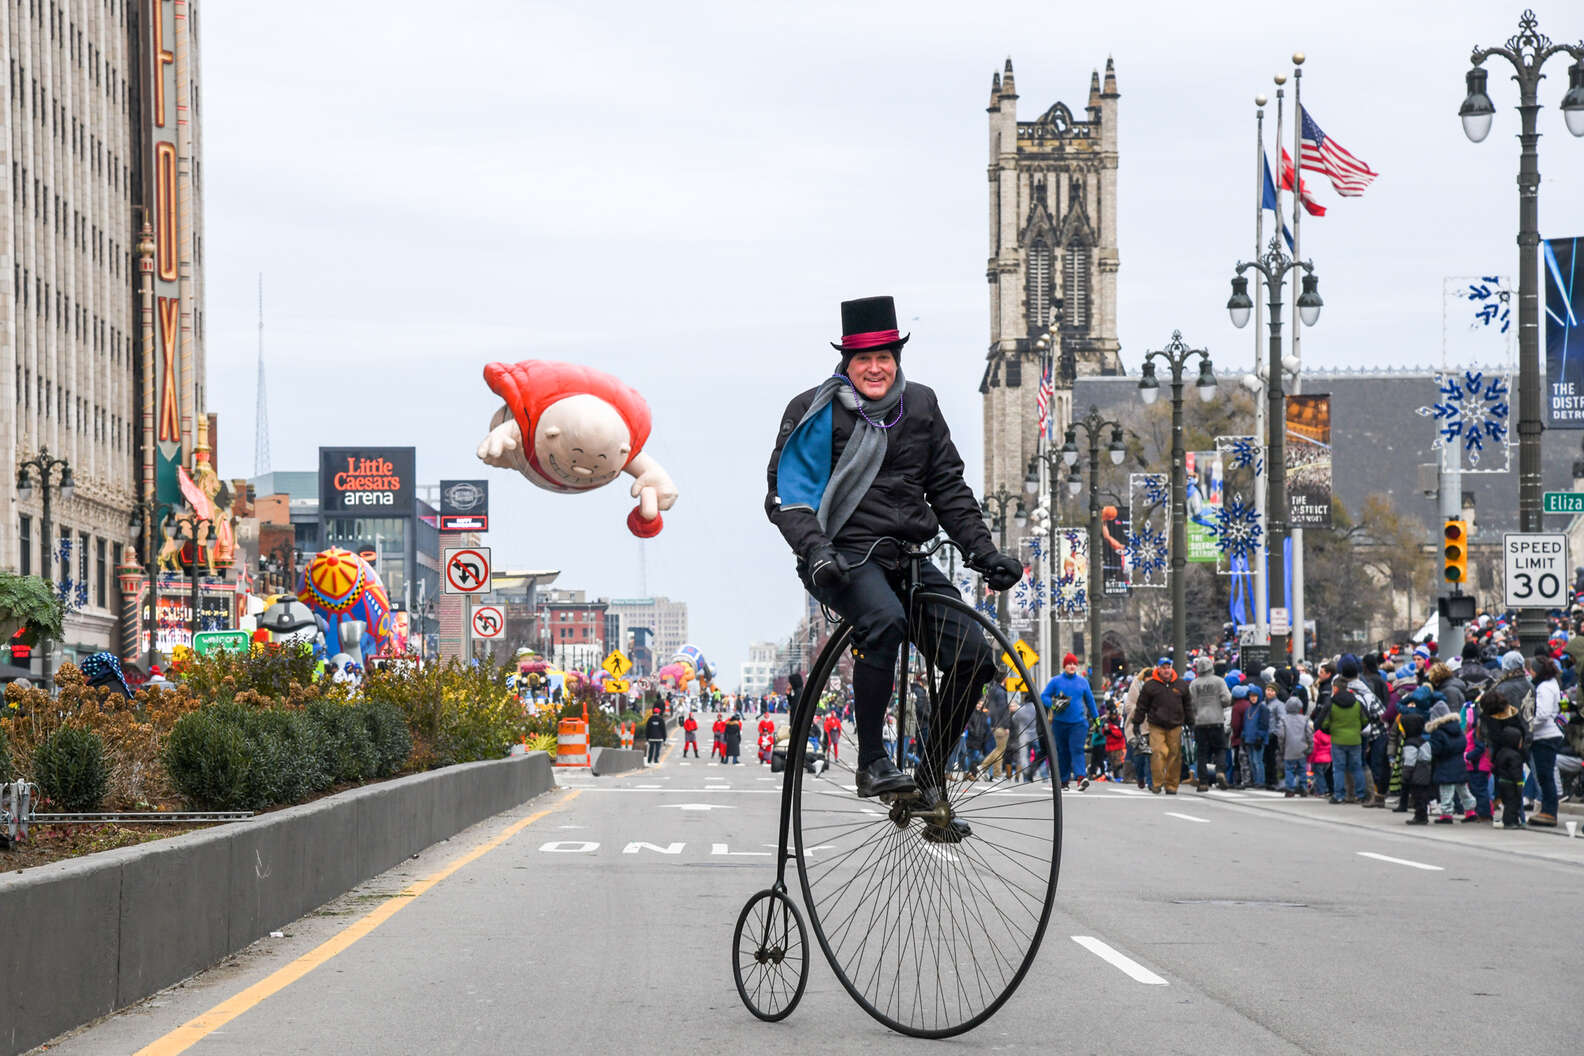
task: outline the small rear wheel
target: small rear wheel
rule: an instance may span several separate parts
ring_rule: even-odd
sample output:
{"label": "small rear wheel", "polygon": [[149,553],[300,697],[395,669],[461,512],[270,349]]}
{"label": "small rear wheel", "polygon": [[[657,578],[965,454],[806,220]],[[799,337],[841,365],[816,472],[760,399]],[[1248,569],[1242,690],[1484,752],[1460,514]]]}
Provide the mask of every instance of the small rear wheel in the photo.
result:
{"label": "small rear wheel", "polygon": [[751,1013],[762,1020],[773,1022],[784,1019],[795,1009],[804,991],[809,971],[808,952],[802,915],[784,892],[773,888],[759,891],[743,906],[733,936],[733,975],[740,998]]}

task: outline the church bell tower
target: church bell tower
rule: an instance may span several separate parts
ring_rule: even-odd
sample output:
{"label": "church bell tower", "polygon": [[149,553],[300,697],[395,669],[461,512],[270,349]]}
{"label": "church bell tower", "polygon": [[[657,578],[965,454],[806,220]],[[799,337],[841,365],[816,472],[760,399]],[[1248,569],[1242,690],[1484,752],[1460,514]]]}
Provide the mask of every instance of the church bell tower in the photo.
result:
{"label": "church bell tower", "polygon": [[[1093,71],[1084,119],[1077,119],[1066,104],[1058,100],[1033,121],[1021,123],[1011,58],[993,79],[989,105],[989,256],[986,275],[989,286],[990,338],[982,382],[985,473],[984,490],[1020,494],[1026,468],[1037,447],[1039,414],[1036,402],[1042,365],[1048,355],[1053,367],[1055,435],[1059,437],[1072,417],[1072,386],[1075,376],[1121,374],[1116,318],[1117,226],[1116,186],[1118,89],[1112,61],[1108,57],[1103,78]],[[1055,326],[1060,340],[1043,352],[1037,341]]]}

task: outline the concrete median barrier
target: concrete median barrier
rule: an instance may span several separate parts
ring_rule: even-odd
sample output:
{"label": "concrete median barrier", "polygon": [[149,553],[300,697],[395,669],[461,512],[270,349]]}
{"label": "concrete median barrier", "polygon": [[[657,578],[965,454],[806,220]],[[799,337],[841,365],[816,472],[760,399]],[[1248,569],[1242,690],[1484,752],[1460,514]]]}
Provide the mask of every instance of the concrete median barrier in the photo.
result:
{"label": "concrete median barrier", "polygon": [[591,753],[591,771],[593,776],[603,776],[639,770],[645,766],[646,751],[624,749],[602,748],[592,748]]}
{"label": "concrete median barrier", "polygon": [[550,756],[538,751],[505,759],[454,766],[356,789],[246,821],[0,876],[0,978],[10,981],[0,988],[0,1056],[13,1056],[192,975],[428,847],[494,815],[516,807],[554,787]]}

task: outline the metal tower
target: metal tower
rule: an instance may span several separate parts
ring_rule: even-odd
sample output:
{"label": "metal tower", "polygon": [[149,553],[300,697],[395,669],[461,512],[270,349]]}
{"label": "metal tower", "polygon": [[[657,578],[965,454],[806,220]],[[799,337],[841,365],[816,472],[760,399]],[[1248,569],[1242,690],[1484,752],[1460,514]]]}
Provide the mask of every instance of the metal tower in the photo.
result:
{"label": "metal tower", "polygon": [[270,471],[270,448],[263,337],[264,327],[262,285],[262,273],[258,279],[258,338],[255,453],[254,476],[260,476]]}

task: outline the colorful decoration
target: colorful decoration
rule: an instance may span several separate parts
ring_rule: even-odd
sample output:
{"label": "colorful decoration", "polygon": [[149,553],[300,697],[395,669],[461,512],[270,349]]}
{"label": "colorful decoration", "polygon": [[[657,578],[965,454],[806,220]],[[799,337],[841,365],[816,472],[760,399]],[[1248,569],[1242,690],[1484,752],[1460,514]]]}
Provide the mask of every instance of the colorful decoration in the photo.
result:
{"label": "colorful decoration", "polygon": [[1015,591],[1014,600],[1023,614],[1035,617],[1039,615],[1046,602],[1046,588],[1044,580],[1025,577],[1018,585]]}
{"label": "colorful decoration", "polygon": [[1263,531],[1258,511],[1253,504],[1247,503],[1240,494],[1226,499],[1216,513],[1211,532],[1221,553],[1229,559],[1229,563],[1236,567],[1238,558],[1246,565],[1257,553],[1263,536]]}
{"label": "colorful decoration", "polygon": [[660,513],[673,507],[678,490],[662,466],[642,451],[651,429],[650,409],[640,394],[608,374],[575,364],[530,360],[514,364],[492,363],[483,368],[486,383],[505,402],[491,420],[490,431],[477,448],[477,456],[489,465],[516,470],[536,486],[561,493],[586,492],[606,485],[624,471],[635,477],[629,493],[640,502],[627,517],[628,529],[640,537],[652,537],[664,527]]}
{"label": "colorful decoration", "polygon": [[1143,524],[1129,533],[1126,549],[1130,569],[1139,576],[1147,579],[1165,570],[1168,556],[1168,545],[1165,533]]}
{"label": "colorful decoration", "polygon": [[385,654],[393,644],[393,624],[388,594],[376,571],[358,555],[341,548],[331,548],[316,555],[304,569],[298,583],[297,598],[315,614],[326,637],[327,648],[337,653],[345,653],[362,666],[368,657]]}
{"label": "colorful decoration", "polygon": [[1133,588],[1164,588],[1167,584],[1166,570],[1170,555],[1168,539],[1170,490],[1169,479],[1165,474],[1137,474],[1130,474],[1131,517],[1124,550],[1129,578],[1129,586]]}
{"label": "colorful decoration", "polygon": [[1049,584],[1049,603],[1058,622],[1077,623],[1087,619],[1089,599],[1089,535],[1086,527],[1064,526],[1056,529],[1056,555]]}
{"label": "colorful decoration", "polygon": [[[1456,444],[1464,472],[1504,472],[1508,467],[1509,426],[1511,389],[1510,376],[1466,369],[1459,373],[1437,374],[1438,398],[1432,405],[1419,407],[1415,413],[1438,422],[1438,436],[1434,443],[1437,449]],[[1500,465],[1494,467],[1490,459],[1481,467],[1482,455],[1499,455]]]}

